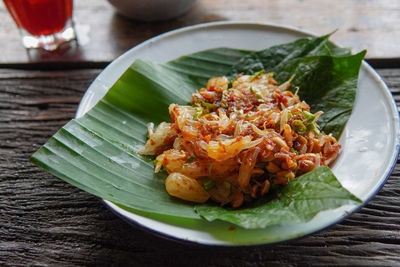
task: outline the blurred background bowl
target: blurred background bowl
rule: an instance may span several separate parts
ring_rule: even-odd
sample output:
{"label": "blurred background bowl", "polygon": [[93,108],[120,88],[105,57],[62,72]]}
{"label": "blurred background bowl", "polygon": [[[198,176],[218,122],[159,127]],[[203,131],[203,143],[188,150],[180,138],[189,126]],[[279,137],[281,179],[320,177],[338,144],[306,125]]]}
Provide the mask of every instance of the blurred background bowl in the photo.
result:
{"label": "blurred background bowl", "polygon": [[118,12],[127,17],[132,19],[146,21],[148,22],[153,21],[159,21],[171,19],[178,16],[183,14],[189,10],[194,4],[197,0],[109,0],[110,3],[115,7]]}

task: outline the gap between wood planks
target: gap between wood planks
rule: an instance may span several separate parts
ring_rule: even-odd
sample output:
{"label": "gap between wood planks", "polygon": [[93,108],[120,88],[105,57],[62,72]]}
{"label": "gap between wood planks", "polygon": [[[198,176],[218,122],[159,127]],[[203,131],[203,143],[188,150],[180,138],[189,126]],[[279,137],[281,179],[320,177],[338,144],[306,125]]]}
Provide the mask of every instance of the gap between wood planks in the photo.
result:
{"label": "gap between wood planks", "polygon": [[[16,63],[12,63],[0,64],[0,69],[8,69],[31,70],[63,70],[86,69],[102,69],[112,62],[108,61],[101,61],[95,62],[91,61],[77,62],[70,62],[38,62]],[[374,68],[380,69],[383,68],[400,68],[400,58],[390,58],[386,59],[374,58],[370,58],[365,61]]]}
{"label": "gap between wood planks", "polygon": [[112,62],[104,61],[100,61],[98,62],[43,62],[35,63],[31,62],[23,63],[14,63],[0,64],[0,69],[8,69],[29,70],[43,70],[47,71],[56,70],[64,70],[87,69],[102,69]]}

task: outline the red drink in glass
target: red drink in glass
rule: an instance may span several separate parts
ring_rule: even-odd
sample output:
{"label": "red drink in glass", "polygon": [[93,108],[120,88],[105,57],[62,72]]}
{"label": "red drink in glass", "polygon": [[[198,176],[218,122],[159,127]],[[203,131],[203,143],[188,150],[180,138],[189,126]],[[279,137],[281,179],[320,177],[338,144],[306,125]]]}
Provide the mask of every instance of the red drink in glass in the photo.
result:
{"label": "red drink in glass", "polygon": [[75,39],[75,34],[72,23],[72,8],[73,4],[72,0],[3,0],[6,6],[18,27],[20,29],[23,36],[23,43],[26,48],[34,48],[41,47],[47,50],[55,50],[61,43]]}

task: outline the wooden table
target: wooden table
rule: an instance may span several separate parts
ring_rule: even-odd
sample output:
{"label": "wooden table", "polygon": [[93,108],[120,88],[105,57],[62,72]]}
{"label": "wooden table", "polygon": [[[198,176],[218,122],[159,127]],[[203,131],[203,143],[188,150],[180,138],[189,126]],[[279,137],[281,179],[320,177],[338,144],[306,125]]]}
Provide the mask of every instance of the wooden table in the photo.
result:
{"label": "wooden table", "polygon": [[157,34],[183,26],[215,20],[249,20],[290,24],[319,33],[326,33],[339,28],[333,39],[344,45],[351,45],[357,49],[369,48],[368,61],[378,68],[378,72],[390,88],[399,106],[400,100],[400,51],[398,47],[400,39],[400,1],[319,1],[315,0],[301,1],[290,0],[280,1],[222,1],[202,0],[187,14],[171,21],[155,23],[132,22],[115,14],[107,2],[98,0],[76,1],[75,13],[82,46],[61,53],[28,55],[19,43],[18,34],[2,5],[0,5],[0,98],[0,265],[21,266],[97,265],[174,266],[201,266],[330,265],[400,266],[400,164],[397,164],[386,184],[376,197],[358,212],[334,227],[300,240],[273,246],[236,249],[232,248],[213,248],[176,243],[156,236],[131,226],[110,212],[97,198],[77,189],[46,173],[28,162],[29,156],[74,115],[78,104],[87,87],[107,63],[129,48]]}

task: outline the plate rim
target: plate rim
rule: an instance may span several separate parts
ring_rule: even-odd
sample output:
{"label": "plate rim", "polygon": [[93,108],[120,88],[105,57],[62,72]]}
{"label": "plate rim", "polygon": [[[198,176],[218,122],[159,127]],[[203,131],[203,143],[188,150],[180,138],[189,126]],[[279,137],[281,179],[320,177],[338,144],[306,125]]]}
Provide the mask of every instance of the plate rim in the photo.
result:
{"label": "plate rim", "polygon": [[[394,117],[397,127],[397,135],[394,141],[396,147],[392,154],[391,162],[384,167],[388,170],[381,177],[385,176],[381,182],[369,197],[363,201],[363,203],[357,206],[346,215],[340,217],[329,224],[303,235],[275,241],[267,243],[245,244],[226,243],[220,244],[189,240],[166,233],[147,226],[126,215],[122,214],[121,211],[141,216],[126,210],[105,199],[100,199],[106,207],[119,217],[130,224],[138,227],[157,236],[170,240],[185,244],[189,244],[198,246],[217,247],[232,247],[242,248],[266,246],[274,245],[278,243],[287,242],[291,242],[320,232],[327,229],[340,222],[357,212],[369,202],[382,188],[387,181],[394,169],[400,152],[400,145],[399,114],[397,110],[397,106],[390,90],[379,74],[363,59],[362,66],[384,90],[385,96],[390,104],[390,112]],[[80,101],[75,117],[76,119],[88,112],[84,110],[85,102],[89,101],[89,95],[96,82],[101,82],[101,77],[104,72],[116,65],[131,53],[140,48],[148,45],[159,40],[176,34],[180,34],[216,26],[226,26],[255,27],[272,28],[281,31],[286,31],[309,36],[318,36],[317,34],[294,26],[274,23],[263,23],[251,21],[221,21],[217,22],[211,22],[198,24],[184,27],[166,32],[151,38],[129,49],[107,65],[91,83]]]}

